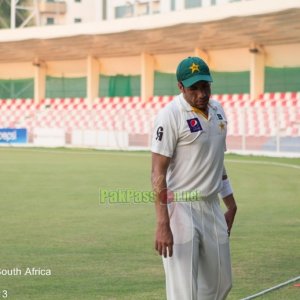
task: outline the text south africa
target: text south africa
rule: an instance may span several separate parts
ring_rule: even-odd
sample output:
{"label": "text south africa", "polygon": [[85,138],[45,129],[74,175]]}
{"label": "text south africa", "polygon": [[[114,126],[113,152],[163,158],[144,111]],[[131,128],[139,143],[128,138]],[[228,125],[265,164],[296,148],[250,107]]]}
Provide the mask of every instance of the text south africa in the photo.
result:
{"label": "text south africa", "polygon": [[51,272],[52,273],[50,269],[37,268],[33,267],[28,267],[23,269],[16,267],[14,268],[8,269],[0,268],[0,276],[51,276]]}

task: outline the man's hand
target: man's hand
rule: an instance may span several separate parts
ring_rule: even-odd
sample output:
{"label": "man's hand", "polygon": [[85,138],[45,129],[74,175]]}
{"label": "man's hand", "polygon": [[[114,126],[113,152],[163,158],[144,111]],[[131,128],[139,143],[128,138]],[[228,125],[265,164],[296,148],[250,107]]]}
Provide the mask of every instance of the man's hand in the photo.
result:
{"label": "man's hand", "polygon": [[152,187],[155,194],[155,203],[157,224],[155,242],[155,248],[159,253],[165,257],[169,256],[171,257],[173,253],[173,236],[170,227],[167,202],[168,204],[167,191],[166,176],[168,167],[170,162],[170,158],[156,153],[152,153]]}
{"label": "man's hand", "polygon": [[157,225],[156,234],[155,248],[159,253],[159,254],[164,256],[166,258],[167,256],[171,257],[173,253],[173,235],[171,230],[169,224],[159,224]]}
{"label": "man's hand", "polygon": [[233,224],[237,209],[237,206],[234,199],[233,194],[226,196],[223,200],[227,208],[227,212],[224,214],[228,229],[228,235],[230,235],[230,232]]}

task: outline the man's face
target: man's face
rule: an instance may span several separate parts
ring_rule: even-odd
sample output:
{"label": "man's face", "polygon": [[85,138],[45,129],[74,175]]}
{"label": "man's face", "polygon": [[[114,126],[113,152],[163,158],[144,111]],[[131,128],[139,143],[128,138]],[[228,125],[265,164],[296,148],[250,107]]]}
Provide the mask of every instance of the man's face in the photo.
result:
{"label": "man's face", "polygon": [[183,87],[181,83],[178,83],[179,88],[183,94],[184,97],[187,102],[192,106],[204,111],[206,111],[211,94],[211,89],[210,82],[204,81],[199,81],[189,87]]}

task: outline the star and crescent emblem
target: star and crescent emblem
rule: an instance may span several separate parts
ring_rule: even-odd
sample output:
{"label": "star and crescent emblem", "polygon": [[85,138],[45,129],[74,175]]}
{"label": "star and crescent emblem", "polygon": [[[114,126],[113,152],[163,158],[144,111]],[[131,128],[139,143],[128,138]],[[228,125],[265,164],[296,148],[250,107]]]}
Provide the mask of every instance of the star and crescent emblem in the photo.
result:
{"label": "star and crescent emblem", "polygon": [[192,65],[188,68],[191,69],[192,74],[193,73],[197,71],[199,72],[200,70],[199,69],[199,65],[194,63],[192,63]]}
{"label": "star and crescent emblem", "polygon": [[220,122],[219,126],[222,132],[225,128],[225,124],[222,122]]}

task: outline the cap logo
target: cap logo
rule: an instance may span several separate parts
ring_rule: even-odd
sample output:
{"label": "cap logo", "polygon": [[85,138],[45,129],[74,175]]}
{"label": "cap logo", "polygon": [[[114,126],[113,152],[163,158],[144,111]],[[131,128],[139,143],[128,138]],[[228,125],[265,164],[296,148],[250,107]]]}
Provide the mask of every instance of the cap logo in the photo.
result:
{"label": "cap logo", "polygon": [[199,69],[199,65],[194,63],[194,61],[191,66],[188,68],[191,69],[192,74],[193,73],[197,71],[199,72],[200,70]]}

